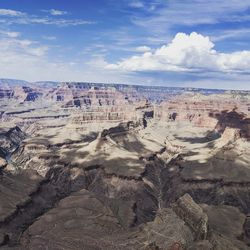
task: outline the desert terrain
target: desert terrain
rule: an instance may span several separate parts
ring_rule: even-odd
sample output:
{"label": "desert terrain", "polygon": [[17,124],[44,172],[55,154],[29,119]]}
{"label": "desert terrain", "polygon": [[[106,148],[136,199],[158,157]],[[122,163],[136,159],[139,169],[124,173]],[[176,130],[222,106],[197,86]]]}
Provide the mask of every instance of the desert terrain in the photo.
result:
{"label": "desert terrain", "polygon": [[107,249],[159,249],[174,250],[178,249],[201,250],[209,249],[222,250],[250,249],[250,91],[232,91],[186,88],[175,88],[112,84],[76,83],[67,82],[63,83],[44,82],[30,83],[1,80],[0,93],[0,249],[61,249],[73,250],[80,249],[92,250]]}

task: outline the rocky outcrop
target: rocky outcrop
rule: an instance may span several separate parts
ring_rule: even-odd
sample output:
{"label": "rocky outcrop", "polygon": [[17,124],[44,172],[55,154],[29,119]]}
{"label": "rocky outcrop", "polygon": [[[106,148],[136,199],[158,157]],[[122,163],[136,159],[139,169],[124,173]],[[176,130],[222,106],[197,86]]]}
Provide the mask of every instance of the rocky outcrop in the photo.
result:
{"label": "rocky outcrop", "polygon": [[42,91],[38,88],[33,88],[25,86],[17,86],[11,87],[13,86],[5,86],[5,87],[0,89],[0,99],[12,99],[17,100],[20,102],[27,102],[36,101],[38,98],[43,96],[43,95]]}
{"label": "rocky outcrop", "polygon": [[243,233],[243,237],[244,241],[248,244],[246,245],[250,245],[250,218],[248,214],[245,219],[245,221],[243,227],[244,232]]}
{"label": "rocky outcrop", "polygon": [[7,161],[4,159],[0,157],[0,175],[1,173],[1,169],[2,169],[7,166]]}
{"label": "rocky outcrop", "polygon": [[3,99],[8,99],[13,98],[14,92],[12,89],[8,88],[1,88],[0,91],[0,98]]}
{"label": "rocky outcrop", "polygon": [[[61,246],[67,246],[67,249],[114,249],[114,247],[120,245],[116,240],[123,231],[116,218],[112,213],[110,209],[106,206],[92,194],[83,189],[60,201],[57,207],[51,210],[46,214],[41,217],[31,226],[27,230],[24,234],[21,240],[22,246],[27,249],[45,248],[54,249],[61,248]],[[124,249],[122,245],[120,249]]]}
{"label": "rocky outcrop", "polygon": [[0,166],[0,244],[3,249],[13,246],[17,249],[49,248],[54,249],[172,249],[246,249],[249,242],[249,225],[247,216],[250,211],[250,198],[249,144],[248,140],[249,124],[248,98],[246,94],[220,91],[197,90],[178,96],[184,89],[154,87],[76,83],[64,83],[56,85],[50,84],[25,87],[10,87],[1,99]]}
{"label": "rocky outcrop", "polygon": [[134,128],[139,126],[140,125],[138,121],[138,123],[133,123],[135,122],[132,121],[128,122],[120,123],[118,126],[112,127],[108,129],[103,130],[101,134],[101,137],[112,136],[114,136],[122,134],[126,134],[130,129],[134,129]]}
{"label": "rocky outcrop", "polygon": [[[155,246],[155,249],[185,249],[192,244],[194,240],[191,229],[185,224],[183,220],[179,218],[173,210],[168,208],[163,209],[158,211],[154,221],[147,223],[137,237],[138,241],[145,244],[145,247],[149,247],[147,248],[151,250],[150,246]],[[173,248],[178,246],[180,248]]]}
{"label": "rocky outcrop", "polygon": [[21,141],[25,139],[26,135],[18,126],[15,126],[15,127],[8,129],[4,129],[0,130],[0,146],[1,144],[0,150],[0,154],[4,155],[5,157],[9,154],[11,153],[20,145]]}
{"label": "rocky outcrop", "polygon": [[244,231],[243,226],[245,219],[245,215],[243,214],[235,207],[223,205],[216,206],[210,205],[210,206],[203,204],[202,207],[204,211],[208,216],[209,234],[209,240],[213,245],[214,249],[249,249],[242,240],[242,236]]}
{"label": "rocky outcrop", "polygon": [[30,195],[35,192],[41,180],[40,176],[34,171],[24,171],[21,173],[16,175],[12,175],[7,172],[3,172],[0,178],[0,197],[1,201],[0,206],[0,231],[2,231],[2,226],[8,221],[12,219],[15,215],[18,206],[22,206],[30,201]]}
{"label": "rocky outcrop", "polygon": [[192,198],[189,194],[185,194],[185,195],[178,199],[177,201],[172,207],[176,214],[187,223],[188,226],[193,230],[196,240],[204,240],[207,238],[208,230],[208,219],[207,215],[203,212],[202,208],[197,204],[196,204]]}
{"label": "rocky outcrop", "polygon": [[[249,136],[247,131],[249,131],[249,122],[247,116],[250,113],[247,109],[247,104],[249,101],[243,93],[235,96],[231,94],[225,95],[217,95],[207,96],[195,93],[186,93],[171,100],[166,102],[162,102],[160,105],[156,105],[154,111],[155,115],[155,119],[159,120],[170,121],[188,121],[192,123],[198,127],[205,127],[221,131],[227,127],[237,128],[241,127],[242,133],[245,137]],[[241,114],[236,110],[240,110],[243,112]]]}
{"label": "rocky outcrop", "polygon": [[196,242],[186,249],[191,250],[211,250],[213,249],[213,245],[207,240],[204,240]]}
{"label": "rocky outcrop", "polygon": [[231,143],[237,142],[235,141],[241,137],[241,134],[240,129],[234,128],[226,127],[220,138],[219,143],[221,143],[221,145],[226,146],[224,145],[229,145]]}
{"label": "rocky outcrop", "polygon": [[223,111],[220,113],[212,114],[210,115],[216,117],[217,121],[217,125],[216,125],[215,129],[221,133],[223,133],[226,128],[228,128],[235,129],[239,131],[238,133],[240,137],[245,138],[248,140],[250,140],[250,118],[245,114],[234,110],[229,112],[227,111]]}

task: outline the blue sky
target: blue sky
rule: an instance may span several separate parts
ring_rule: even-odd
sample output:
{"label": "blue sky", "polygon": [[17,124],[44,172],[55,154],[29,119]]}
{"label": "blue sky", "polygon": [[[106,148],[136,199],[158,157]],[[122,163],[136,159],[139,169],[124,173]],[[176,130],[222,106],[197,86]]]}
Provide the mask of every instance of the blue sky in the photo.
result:
{"label": "blue sky", "polygon": [[250,0],[241,1],[235,0],[146,0],[55,0],[0,0],[0,78],[13,78],[31,81],[49,80],[60,81],[83,81],[128,83],[150,85],[209,87],[216,88],[250,89]]}

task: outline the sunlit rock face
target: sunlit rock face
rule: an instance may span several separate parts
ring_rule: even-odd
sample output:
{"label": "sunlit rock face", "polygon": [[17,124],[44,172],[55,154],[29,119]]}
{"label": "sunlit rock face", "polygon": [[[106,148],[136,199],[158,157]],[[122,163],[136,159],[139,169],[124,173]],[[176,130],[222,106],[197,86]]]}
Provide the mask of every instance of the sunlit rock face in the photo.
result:
{"label": "sunlit rock face", "polygon": [[3,99],[13,99],[17,100],[21,102],[25,102],[23,101],[29,102],[34,101],[43,95],[41,91],[42,91],[41,89],[37,88],[32,88],[24,86],[22,87],[14,87],[12,88],[9,86],[1,88],[0,89],[0,98]]}
{"label": "sunlit rock face", "polygon": [[206,90],[81,83],[34,83],[26,86],[21,83],[16,86],[4,85],[0,91],[0,244],[3,249],[91,249],[146,249],[249,249],[250,178],[249,109],[250,98],[248,92],[230,92]]}
{"label": "sunlit rock face", "polygon": [[[199,94],[193,93],[188,93],[177,97],[167,102],[164,102],[156,108],[156,112],[155,116],[159,119],[172,120],[187,120],[191,122],[194,122],[196,126],[213,127],[218,122],[218,118],[224,114],[224,118],[229,120],[225,120],[225,127],[227,122],[233,123],[237,122],[239,123],[241,119],[249,113],[248,109],[249,103],[249,97],[244,95],[239,94],[235,96],[233,94],[227,93],[223,95],[209,95],[207,96]],[[234,119],[234,114],[236,116]]]}

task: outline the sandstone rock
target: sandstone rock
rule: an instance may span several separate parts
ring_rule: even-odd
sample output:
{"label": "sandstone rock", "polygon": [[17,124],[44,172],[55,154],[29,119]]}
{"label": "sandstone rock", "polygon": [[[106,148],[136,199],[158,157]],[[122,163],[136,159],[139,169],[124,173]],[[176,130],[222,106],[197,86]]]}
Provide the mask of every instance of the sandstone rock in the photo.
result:
{"label": "sandstone rock", "polygon": [[170,250],[183,250],[182,245],[178,242],[174,243],[170,248]]}
{"label": "sandstone rock", "polygon": [[200,241],[196,242],[187,249],[189,250],[211,250],[213,249],[213,245],[207,240],[202,240],[204,241]]}
{"label": "sandstone rock", "polygon": [[[87,190],[81,190],[62,200],[57,207],[51,210],[45,215],[41,216],[27,231],[24,235],[22,241],[23,247],[27,249],[35,249],[42,246],[43,249],[49,248],[50,249],[60,249],[62,245],[67,246],[67,249],[100,249],[100,246],[105,249],[113,249],[117,235],[122,232],[117,220],[112,213],[111,210],[107,207],[93,195],[91,195]],[[29,241],[25,241],[26,237],[28,237]]]}
{"label": "sandstone rock", "polygon": [[212,249],[217,250],[249,250],[249,247],[246,245],[241,241],[232,240],[232,239],[225,237],[222,235],[216,234],[212,234],[210,238],[210,242],[212,243],[213,247]]}
{"label": "sandstone rock", "polygon": [[246,114],[235,109],[232,110],[234,111],[222,111],[219,113],[212,114],[211,116],[215,116],[218,121],[216,126],[216,130],[222,133],[224,132],[227,127],[232,128],[237,130],[240,137],[245,138],[248,140],[250,139],[249,135],[250,135],[249,130],[250,132],[250,124],[249,113]]}
{"label": "sandstone rock", "polygon": [[6,160],[0,157],[0,169],[5,167],[7,164]]}
{"label": "sandstone rock", "polygon": [[208,215],[208,221],[209,229],[211,234],[210,241],[213,245],[215,249],[230,249],[248,249],[245,244],[238,239],[242,239],[244,233],[243,226],[244,228],[245,215],[239,211],[239,209],[235,207],[223,205],[214,206],[212,205],[202,205],[203,209]]}
{"label": "sandstone rock", "polygon": [[4,232],[3,234],[0,230],[0,246],[3,245],[5,238]]}
{"label": "sandstone rock", "polygon": [[7,218],[14,214],[16,210],[18,205],[24,204],[30,200],[30,194],[36,191],[41,180],[40,176],[39,176],[33,171],[23,171],[21,174],[13,175],[5,173],[1,178],[0,183],[0,223],[4,222]]}
{"label": "sandstone rock", "polygon": [[[23,249],[49,248],[54,249],[139,249],[212,249],[245,249],[248,242],[248,220],[244,226],[245,214],[250,213],[249,188],[250,169],[249,142],[245,139],[250,138],[249,115],[249,93],[221,93],[211,95],[212,91],[205,95],[201,94],[202,89],[180,95],[186,89],[170,89],[162,87],[152,87],[79,83],[60,83],[42,88],[37,86],[0,88],[0,158],[8,157],[9,164],[2,172],[0,183],[0,228],[10,236],[10,244],[19,243],[20,236]],[[25,169],[32,169],[44,177],[43,182],[35,173],[24,177]],[[200,205],[195,203],[189,195],[182,196],[188,192]],[[169,205],[177,200],[172,209]],[[24,137],[18,128],[25,132]]]}
{"label": "sandstone rock", "polygon": [[249,214],[246,218],[244,225],[244,228],[246,236],[250,238],[250,217]]}
{"label": "sandstone rock", "polygon": [[155,242],[149,244],[143,249],[148,250],[160,250],[160,249],[156,244]]}
{"label": "sandstone rock", "polygon": [[240,238],[241,235],[243,231],[243,226],[246,216],[237,208],[232,206],[224,205],[207,205],[203,204],[201,205],[204,211],[208,216],[208,220],[209,228],[214,231],[218,232],[221,235],[225,234],[223,235],[227,236],[232,239],[233,238]]}
{"label": "sandstone rock", "polygon": [[0,127],[0,144],[3,151],[4,149],[4,151],[6,155],[13,152],[23,139],[25,139],[26,135],[25,134],[18,126],[15,126],[9,129],[6,128],[2,129]]}
{"label": "sandstone rock", "polygon": [[250,217],[249,215],[247,216],[246,217],[243,227],[244,232],[243,235],[245,241],[249,246],[250,242]]}
{"label": "sandstone rock", "polygon": [[193,231],[196,239],[199,239],[203,240],[207,238],[208,230],[208,219],[207,215],[203,212],[202,208],[197,204],[196,204],[192,198],[189,194],[185,194],[185,195],[178,199],[176,203],[172,206],[176,214],[187,223],[187,224]]}
{"label": "sandstone rock", "polygon": [[187,225],[185,225],[184,221],[179,218],[172,209],[163,209],[159,211],[154,221],[146,224],[139,236],[138,240],[143,241],[149,242],[149,244],[157,246],[160,249],[175,249],[173,247],[177,244],[185,249],[187,247],[193,242],[193,236],[191,231]]}
{"label": "sandstone rock", "polygon": [[[217,128],[215,129],[223,130],[226,126],[234,128],[241,127],[241,131],[245,137],[249,138],[249,126],[250,122],[246,115],[248,112],[246,105],[248,99],[240,98],[237,99],[230,94],[226,95],[225,94],[221,95],[221,94],[209,96],[210,95],[202,95],[198,93],[185,93],[182,95],[176,97],[169,101],[162,102],[159,106],[155,106],[154,112],[155,114],[155,119],[159,120],[170,121],[188,121],[192,123],[198,127],[206,127],[212,129]],[[239,114],[237,109],[244,111],[244,113]]]}

